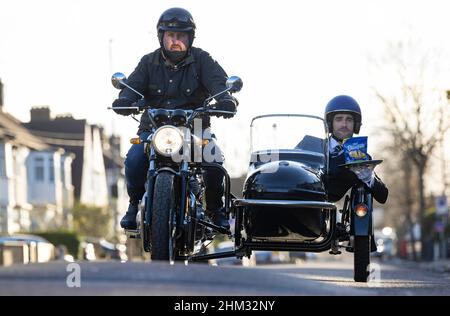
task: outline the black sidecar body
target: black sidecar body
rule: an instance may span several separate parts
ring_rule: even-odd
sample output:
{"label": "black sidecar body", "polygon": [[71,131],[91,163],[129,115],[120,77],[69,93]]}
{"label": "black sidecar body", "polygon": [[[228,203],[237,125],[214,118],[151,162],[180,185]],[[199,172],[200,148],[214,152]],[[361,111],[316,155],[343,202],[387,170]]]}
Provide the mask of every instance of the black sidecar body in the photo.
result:
{"label": "black sidecar body", "polygon": [[[252,151],[247,177],[243,189],[243,199],[235,200],[236,224],[236,234],[239,246],[244,246],[252,249],[283,250],[323,251],[330,248],[332,232],[331,218],[335,217],[335,205],[327,202],[324,179],[328,162],[325,124],[321,118],[303,115],[267,115],[254,118],[251,125],[252,131],[252,136],[262,131],[274,131],[278,135],[282,134],[282,140],[273,138],[278,144],[267,144],[270,137],[264,136],[263,144],[256,139],[252,139],[252,147],[257,149]],[[296,131],[291,127],[293,118],[301,131]],[[312,135],[306,134],[304,129],[312,131]]]}
{"label": "black sidecar body", "polygon": [[250,257],[253,251],[263,250],[276,251],[319,252],[329,251],[332,255],[341,254],[341,247],[354,254],[354,280],[358,282],[367,282],[369,278],[371,241],[373,235],[372,216],[372,194],[362,183],[355,183],[351,189],[350,196],[346,196],[343,207],[339,211],[341,215],[338,221],[336,205],[328,201],[326,188],[329,162],[328,132],[327,126],[322,118],[316,116],[297,114],[273,114],[255,117],[251,124],[251,157],[241,199],[232,198],[231,214],[235,221],[233,236],[235,245],[234,251],[219,253],[193,258],[199,260],[232,256],[241,257]]}

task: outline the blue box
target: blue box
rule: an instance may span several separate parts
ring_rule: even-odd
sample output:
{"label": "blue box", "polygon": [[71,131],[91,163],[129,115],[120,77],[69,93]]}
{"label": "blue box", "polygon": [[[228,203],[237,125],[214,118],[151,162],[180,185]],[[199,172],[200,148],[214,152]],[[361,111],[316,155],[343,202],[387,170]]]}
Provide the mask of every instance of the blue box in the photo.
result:
{"label": "blue box", "polygon": [[361,137],[356,137],[348,138],[343,144],[344,153],[345,159],[345,163],[352,163],[362,161],[366,161],[370,159],[367,153],[367,141],[368,139],[366,135]]}

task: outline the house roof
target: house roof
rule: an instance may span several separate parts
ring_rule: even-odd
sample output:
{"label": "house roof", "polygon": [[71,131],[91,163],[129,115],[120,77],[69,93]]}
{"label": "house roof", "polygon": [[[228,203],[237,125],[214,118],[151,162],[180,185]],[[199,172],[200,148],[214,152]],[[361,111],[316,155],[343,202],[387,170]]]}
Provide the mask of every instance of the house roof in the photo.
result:
{"label": "house roof", "polygon": [[24,127],[22,126],[21,122],[6,112],[0,111],[0,137],[4,138],[8,138],[12,140],[16,144],[25,146],[35,150],[46,150],[51,148],[47,144],[31,133]]}
{"label": "house roof", "polygon": [[[46,117],[33,120],[23,124],[30,132],[37,136],[49,145],[56,147],[62,147],[68,152],[75,153],[75,158],[72,163],[72,180],[74,187],[75,198],[79,199],[81,194],[82,174],[84,158],[84,153],[86,125],[90,125],[91,128],[97,128],[102,129],[99,126],[87,123],[86,119],[75,119],[71,116],[60,116],[53,119]],[[116,157],[109,151],[102,148],[105,167],[106,169],[113,168],[122,168],[124,159],[121,157]],[[100,133],[103,141],[104,134]]]}

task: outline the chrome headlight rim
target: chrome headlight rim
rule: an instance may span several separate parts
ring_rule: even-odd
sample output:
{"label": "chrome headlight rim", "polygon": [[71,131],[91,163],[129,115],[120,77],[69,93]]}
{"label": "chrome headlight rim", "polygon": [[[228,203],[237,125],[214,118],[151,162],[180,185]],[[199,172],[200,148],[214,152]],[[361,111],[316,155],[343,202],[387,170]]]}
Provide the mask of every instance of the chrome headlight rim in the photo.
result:
{"label": "chrome headlight rim", "polygon": [[[179,151],[182,147],[184,138],[183,139],[183,134],[177,127],[169,125],[165,125],[158,128],[152,136],[152,145],[156,152],[161,155],[165,157],[170,157],[174,154],[178,153]],[[158,135],[164,131],[169,131],[173,132],[174,137],[177,137],[176,142],[177,140],[179,144],[169,153],[168,153],[162,148],[157,146],[158,139]]]}

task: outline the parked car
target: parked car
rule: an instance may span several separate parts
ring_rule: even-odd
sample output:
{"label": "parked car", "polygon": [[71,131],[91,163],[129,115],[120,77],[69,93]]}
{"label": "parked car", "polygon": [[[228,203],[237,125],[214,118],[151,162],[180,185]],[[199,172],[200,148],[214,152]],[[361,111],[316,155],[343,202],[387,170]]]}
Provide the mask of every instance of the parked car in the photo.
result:
{"label": "parked car", "polygon": [[[7,265],[15,263],[47,262],[55,258],[55,246],[47,240],[37,235],[17,234],[16,235],[0,236],[0,265]],[[9,256],[4,254],[9,253]]]}
{"label": "parked car", "polygon": [[289,252],[289,258],[291,263],[294,263],[299,264],[306,261],[315,260],[317,259],[317,254],[312,252],[306,252],[293,251]]}
{"label": "parked car", "polygon": [[70,262],[74,262],[75,260],[73,256],[73,255],[70,254],[67,248],[67,246],[61,244],[57,246],[55,250],[55,259],[57,260]]}
{"label": "parked car", "polygon": [[290,263],[290,259],[289,252],[281,251],[269,251],[260,250],[256,251],[253,251],[252,256],[253,257],[255,258],[256,264],[273,264]]}
{"label": "parked car", "polygon": [[126,252],[126,246],[121,244],[116,244],[109,242],[103,238],[99,238],[87,237],[82,244],[84,259],[89,261],[98,260],[114,260],[127,261],[128,259]]}
{"label": "parked car", "polygon": [[375,239],[377,246],[377,251],[371,255],[379,258],[382,260],[387,259],[391,259],[397,255],[397,239],[396,235],[394,231],[388,227],[386,227],[382,230],[376,230],[374,233]]}
{"label": "parked car", "polygon": [[274,263],[275,261],[276,260],[272,251],[253,251],[252,256],[254,256],[257,264],[265,264]]}
{"label": "parked car", "polygon": [[126,254],[126,246],[121,244],[114,244],[105,240],[106,239],[102,239],[98,242],[102,250],[104,258],[112,260],[119,260],[124,261],[128,260],[128,258]]}

